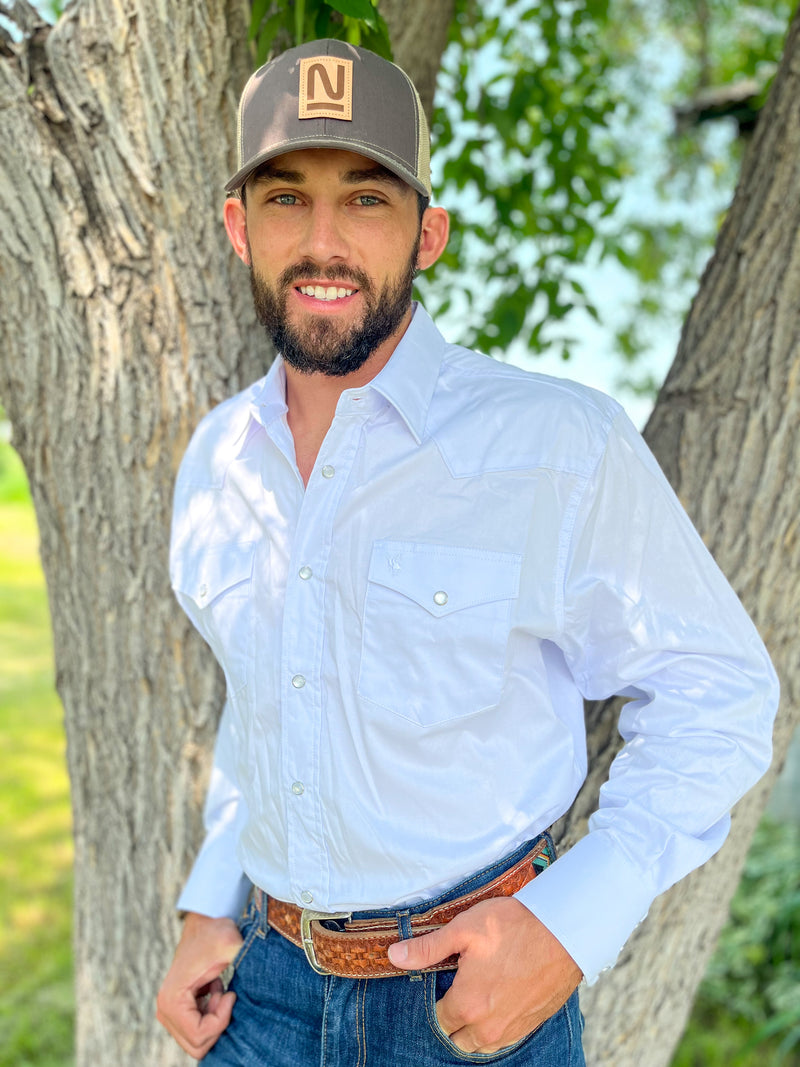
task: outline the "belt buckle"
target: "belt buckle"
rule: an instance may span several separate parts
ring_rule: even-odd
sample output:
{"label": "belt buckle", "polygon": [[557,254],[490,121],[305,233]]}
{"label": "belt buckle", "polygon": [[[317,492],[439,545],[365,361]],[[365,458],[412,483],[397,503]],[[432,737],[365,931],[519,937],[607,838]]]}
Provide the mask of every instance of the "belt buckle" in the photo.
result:
{"label": "belt buckle", "polygon": [[313,935],[311,927],[311,923],[315,921],[332,920],[348,920],[352,917],[352,913],[329,913],[316,911],[307,908],[302,910],[300,921],[302,946],[309,964],[315,972],[321,975],[329,975],[333,973],[319,963],[316,957],[313,941]]}

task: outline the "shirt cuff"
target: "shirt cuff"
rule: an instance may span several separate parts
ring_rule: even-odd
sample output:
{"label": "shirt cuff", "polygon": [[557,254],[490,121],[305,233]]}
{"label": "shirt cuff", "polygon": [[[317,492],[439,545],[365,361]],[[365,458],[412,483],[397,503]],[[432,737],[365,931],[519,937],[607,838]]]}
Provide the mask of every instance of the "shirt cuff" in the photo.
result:
{"label": "shirt cuff", "polygon": [[594,984],[601,972],[612,967],[631,932],[644,919],[657,891],[647,873],[632,863],[607,832],[599,830],[590,833],[515,895],[557,939],[581,969],[588,984]]}
{"label": "shirt cuff", "polygon": [[226,917],[238,920],[246,904],[252,885],[251,881],[243,871],[231,847],[230,836],[223,833],[216,834],[212,832],[206,838],[193,866],[191,873],[177,903],[178,910],[196,912],[213,918]]}

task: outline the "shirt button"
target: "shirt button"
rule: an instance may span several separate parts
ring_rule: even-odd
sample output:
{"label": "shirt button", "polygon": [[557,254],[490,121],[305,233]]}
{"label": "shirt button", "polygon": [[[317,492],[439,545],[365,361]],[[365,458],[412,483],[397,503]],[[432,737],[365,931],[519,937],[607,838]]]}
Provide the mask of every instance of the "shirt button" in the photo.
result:
{"label": "shirt button", "polygon": [[297,689],[300,689],[304,687],[306,683],[305,677],[299,674],[292,677],[292,686]]}
{"label": "shirt button", "polygon": [[300,896],[303,903],[308,904],[313,903],[313,894],[309,891],[305,891],[301,892]]}
{"label": "shirt button", "polygon": [[291,786],[291,790],[294,795],[299,796],[304,793],[304,784],[299,781],[294,781]]}
{"label": "shirt button", "polygon": [[448,600],[448,594],[444,591],[437,591],[433,597],[434,602],[439,606],[443,606],[447,604]]}
{"label": "shirt button", "polygon": [[329,479],[333,478],[335,474],[335,468],[330,465],[324,465],[321,469],[321,473],[324,478]]}
{"label": "shirt button", "polygon": [[200,598],[205,598],[207,595],[207,586],[205,583],[200,586],[199,593]]}
{"label": "shirt button", "polygon": [[305,565],[300,568],[299,572],[299,577],[303,580],[308,580],[312,577],[313,571],[309,566]]}

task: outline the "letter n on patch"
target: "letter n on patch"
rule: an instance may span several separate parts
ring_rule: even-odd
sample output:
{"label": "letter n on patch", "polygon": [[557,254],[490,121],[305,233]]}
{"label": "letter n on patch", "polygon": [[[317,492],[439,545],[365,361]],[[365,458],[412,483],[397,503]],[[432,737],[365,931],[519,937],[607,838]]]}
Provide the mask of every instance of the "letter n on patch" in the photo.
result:
{"label": "letter n on patch", "polygon": [[319,56],[300,60],[299,119],[318,118],[335,118],[352,122],[352,95],[353,61],[329,56]]}

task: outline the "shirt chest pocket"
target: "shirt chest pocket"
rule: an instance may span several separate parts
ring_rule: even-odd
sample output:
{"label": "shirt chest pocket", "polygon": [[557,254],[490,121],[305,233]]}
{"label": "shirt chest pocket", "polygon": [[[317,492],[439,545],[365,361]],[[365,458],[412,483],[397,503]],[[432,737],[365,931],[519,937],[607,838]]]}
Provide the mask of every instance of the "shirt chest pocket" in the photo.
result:
{"label": "shirt chest pocket", "polygon": [[194,623],[213,651],[224,671],[230,691],[236,691],[246,683],[253,645],[253,622],[250,602],[256,542],[235,542],[211,547],[203,546],[183,558],[179,571],[173,578],[173,585]]}
{"label": "shirt chest pocket", "polygon": [[406,542],[382,541],[373,544],[365,602],[359,684],[360,696],[424,727],[463,716],[496,704],[501,694],[512,603],[518,595],[522,556],[518,554]]}

